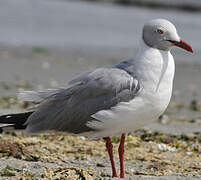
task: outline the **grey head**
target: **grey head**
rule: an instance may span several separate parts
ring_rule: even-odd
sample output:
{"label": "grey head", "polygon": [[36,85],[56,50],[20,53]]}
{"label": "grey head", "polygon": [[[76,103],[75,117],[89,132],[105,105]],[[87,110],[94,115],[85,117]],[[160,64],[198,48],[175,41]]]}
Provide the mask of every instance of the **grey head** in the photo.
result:
{"label": "grey head", "polygon": [[156,48],[160,50],[169,51],[173,46],[177,46],[191,52],[193,52],[191,46],[181,39],[178,34],[175,26],[169,21],[165,19],[155,19],[146,23],[143,28],[143,34],[142,36],[145,43],[147,45],[153,48]]}

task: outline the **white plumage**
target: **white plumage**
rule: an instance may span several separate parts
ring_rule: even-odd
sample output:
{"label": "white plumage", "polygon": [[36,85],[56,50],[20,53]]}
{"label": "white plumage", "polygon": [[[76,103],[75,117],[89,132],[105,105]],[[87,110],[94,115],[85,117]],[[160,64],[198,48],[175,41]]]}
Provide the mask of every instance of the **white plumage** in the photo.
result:
{"label": "white plumage", "polygon": [[109,110],[102,110],[92,115],[92,117],[101,121],[93,121],[88,123],[87,126],[101,130],[89,135],[93,138],[109,136],[114,136],[123,133],[127,133],[140,128],[147,124],[148,124],[157,119],[165,110],[169,104],[172,92],[173,80],[175,69],[174,59],[169,51],[164,51],[153,48],[148,47],[144,42],[140,42],[140,48],[141,50],[137,56],[137,58],[133,60],[134,68],[135,66],[135,73],[142,87],[142,88],[134,99],[127,102],[121,102],[116,105]]}

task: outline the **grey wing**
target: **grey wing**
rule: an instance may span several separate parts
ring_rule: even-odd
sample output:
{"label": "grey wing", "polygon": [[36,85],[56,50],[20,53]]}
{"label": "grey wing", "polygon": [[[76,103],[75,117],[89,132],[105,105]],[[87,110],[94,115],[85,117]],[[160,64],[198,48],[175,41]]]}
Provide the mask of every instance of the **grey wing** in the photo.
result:
{"label": "grey wing", "polygon": [[[134,67],[134,65],[130,62],[133,62],[133,59],[130,59],[123,61],[118,64],[117,64],[114,66],[108,68],[115,68],[124,70],[129,74],[133,74],[135,72]],[[83,73],[82,73],[78,75],[69,82],[69,84],[75,84],[75,83],[87,81],[90,77],[91,79],[90,73],[91,75],[92,71],[88,71]]]}
{"label": "grey wing", "polygon": [[129,59],[124,61],[123,61],[120,63],[114,66],[116,68],[124,70],[129,74],[136,78],[135,75],[136,77],[135,70],[135,65],[132,63],[136,61],[133,59]]}
{"label": "grey wing", "polygon": [[91,128],[87,126],[87,123],[91,121],[99,121],[91,117],[92,115],[101,110],[105,110],[109,109],[114,106],[120,102],[125,102],[129,101],[134,98],[136,94],[139,90],[139,82],[135,79],[125,71],[117,68],[101,68],[86,74],[80,79],[81,81],[73,86],[67,89],[60,89],[58,93],[54,93],[43,101],[42,101],[37,110],[29,118],[26,123],[28,132],[37,132],[47,130],[51,130],[66,131],[72,133],[80,133],[97,130]]}
{"label": "grey wing", "polygon": [[83,82],[87,80],[89,74],[93,72],[91,71],[87,71],[89,72],[85,72],[81,74],[80,74],[71,80],[68,84],[74,84],[79,82]]}

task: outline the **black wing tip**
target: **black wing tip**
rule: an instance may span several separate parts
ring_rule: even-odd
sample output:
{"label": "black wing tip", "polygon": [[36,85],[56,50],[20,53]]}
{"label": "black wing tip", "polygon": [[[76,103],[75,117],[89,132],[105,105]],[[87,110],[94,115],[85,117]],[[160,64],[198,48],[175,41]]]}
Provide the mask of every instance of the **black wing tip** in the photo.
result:
{"label": "black wing tip", "polygon": [[0,125],[0,133],[2,133],[5,128],[8,127],[14,127],[14,129],[25,129],[26,127],[25,123],[29,117],[33,112],[34,111],[28,112],[27,112],[15,114],[9,114],[0,116],[0,123],[2,124],[6,124],[1,127]]}

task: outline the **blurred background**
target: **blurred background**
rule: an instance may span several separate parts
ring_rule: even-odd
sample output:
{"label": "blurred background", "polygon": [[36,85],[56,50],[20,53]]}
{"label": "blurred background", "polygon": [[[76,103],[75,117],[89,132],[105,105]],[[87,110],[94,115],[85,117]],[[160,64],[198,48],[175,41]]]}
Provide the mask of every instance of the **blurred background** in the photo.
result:
{"label": "blurred background", "polygon": [[[0,103],[2,111],[21,108],[13,105],[17,104],[15,95],[18,91],[30,89],[40,90],[44,88],[54,88],[60,86],[67,86],[68,81],[74,76],[84,71],[102,66],[106,66],[117,63],[125,59],[134,57],[136,54],[139,40],[141,36],[141,31],[144,23],[151,19],[158,18],[164,18],[169,20],[175,24],[180,36],[193,47],[195,53],[191,54],[181,49],[175,48],[172,52],[176,61],[176,74],[173,97],[170,105],[162,122],[168,126],[151,125],[150,128],[175,132],[181,131],[188,132],[196,132],[201,130],[201,113],[200,109],[201,93],[201,0],[170,0],[166,1],[160,0],[99,0],[95,1],[73,0],[20,0],[16,1],[10,0],[1,0],[0,4]],[[167,123],[170,119],[174,119],[176,122]]]}

